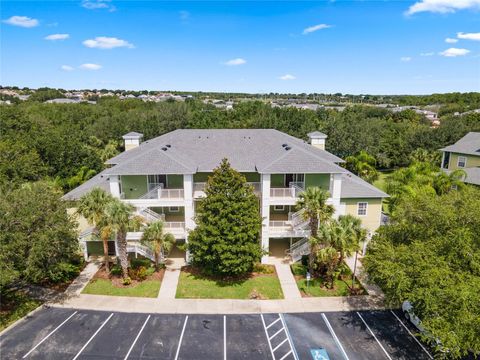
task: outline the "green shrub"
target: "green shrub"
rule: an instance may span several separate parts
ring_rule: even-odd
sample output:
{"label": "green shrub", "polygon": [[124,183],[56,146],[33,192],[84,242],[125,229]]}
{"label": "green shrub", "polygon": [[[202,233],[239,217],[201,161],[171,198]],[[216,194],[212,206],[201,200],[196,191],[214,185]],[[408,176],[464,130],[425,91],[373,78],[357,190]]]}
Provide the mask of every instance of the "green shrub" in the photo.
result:
{"label": "green shrub", "polygon": [[155,268],[153,267],[151,267],[146,270],[146,275],[147,277],[153,275],[151,274],[155,273]]}
{"label": "green shrub", "polygon": [[110,270],[110,273],[113,275],[119,276],[122,275],[122,270],[121,266],[117,264],[118,265],[114,265]]}
{"label": "green shrub", "polygon": [[302,255],[301,259],[301,263],[303,266],[308,267],[309,261],[309,256],[307,255]]}
{"label": "green shrub", "polygon": [[141,267],[148,268],[152,266],[152,262],[148,259],[142,259],[136,258],[138,259],[131,259],[130,264],[131,262],[131,268],[133,269],[137,269]]}
{"label": "green shrub", "polygon": [[130,285],[132,281],[130,277],[125,277],[127,278],[123,279],[123,285]]}
{"label": "green shrub", "polygon": [[64,262],[61,262],[51,267],[48,271],[47,276],[50,281],[54,283],[58,283],[67,282],[78,276],[80,272],[80,266]]}
{"label": "green shrub", "polygon": [[300,263],[295,263],[291,265],[291,270],[294,275],[299,276],[306,276],[307,268],[307,267]]}
{"label": "green shrub", "polygon": [[143,267],[145,266],[141,266],[136,269],[130,268],[129,271],[129,276],[131,279],[141,281],[146,279],[147,275],[147,268]]}
{"label": "green shrub", "polygon": [[266,265],[259,263],[255,263],[253,267],[253,272],[263,274],[271,274],[274,272],[274,268],[271,266]]}

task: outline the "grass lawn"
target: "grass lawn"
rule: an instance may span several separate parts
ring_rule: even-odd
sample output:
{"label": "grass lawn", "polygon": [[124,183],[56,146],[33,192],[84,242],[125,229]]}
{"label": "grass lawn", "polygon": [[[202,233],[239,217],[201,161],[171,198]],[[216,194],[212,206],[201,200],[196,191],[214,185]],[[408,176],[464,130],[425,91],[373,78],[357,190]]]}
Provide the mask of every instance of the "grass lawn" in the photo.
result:
{"label": "grass lawn", "polygon": [[[379,178],[374,182],[373,183],[374,186],[383,191],[386,192],[385,188],[386,182],[385,184],[386,178],[393,172],[391,171],[387,171],[383,172],[379,172]],[[382,209],[384,213],[388,214],[389,213],[388,208],[385,202],[385,200],[382,205]]]}
{"label": "grass lawn", "polygon": [[123,287],[118,287],[113,284],[111,280],[98,278],[92,280],[81,293],[88,294],[119,296],[140,297],[150,297],[154,298],[158,296],[159,288],[160,290],[161,281],[157,280],[146,280],[134,285]]}
{"label": "grass lawn", "polygon": [[22,292],[16,292],[10,294],[6,297],[2,298],[0,310],[0,330],[2,330],[17,320],[23,317],[36,308],[42,304],[42,302],[31,298]]}
{"label": "grass lawn", "polygon": [[[336,296],[350,296],[350,291],[349,286],[351,286],[352,274],[349,270],[341,279],[335,279],[333,289],[326,288],[324,285],[324,280],[320,278],[312,278],[307,287],[307,282],[305,277],[307,268],[301,264],[297,263],[291,265],[292,272],[296,280],[299,289],[303,297],[313,297]],[[356,279],[355,285],[361,287],[358,295],[366,295],[366,292]]]}
{"label": "grass lawn", "polygon": [[176,298],[192,298],[215,299],[283,299],[283,295],[279,281],[275,273],[271,274],[256,274],[243,280],[224,280],[203,275],[197,272],[193,272],[188,268],[184,268],[181,272],[176,294]]}

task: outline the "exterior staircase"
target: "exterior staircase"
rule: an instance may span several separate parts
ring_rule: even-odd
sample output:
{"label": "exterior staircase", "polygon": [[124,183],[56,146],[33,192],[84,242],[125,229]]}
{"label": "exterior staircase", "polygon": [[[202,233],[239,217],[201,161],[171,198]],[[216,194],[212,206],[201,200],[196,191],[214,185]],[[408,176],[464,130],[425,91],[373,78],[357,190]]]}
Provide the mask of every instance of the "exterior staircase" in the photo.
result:
{"label": "exterior staircase", "polygon": [[306,237],[294,243],[290,248],[286,250],[286,255],[290,257],[293,262],[297,262],[297,261],[301,260],[302,256],[307,255],[310,253],[310,248],[309,239],[310,238]]}
{"label": "exterior staircase", "polygon": [[163,214],[159,214],[152,210],[148,208],[142,208],[137,211],[137,214],[144,218],[147,222],[148,223],[149,223],[161,220],[161,221],[165,221],[165,215]]}

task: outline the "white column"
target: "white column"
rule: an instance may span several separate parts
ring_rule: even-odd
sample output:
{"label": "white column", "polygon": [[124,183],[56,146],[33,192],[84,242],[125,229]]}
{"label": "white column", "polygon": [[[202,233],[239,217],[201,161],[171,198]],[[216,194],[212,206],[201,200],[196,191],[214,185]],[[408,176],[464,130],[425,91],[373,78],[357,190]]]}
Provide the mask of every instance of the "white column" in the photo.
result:
{"label": "white column", "polygon": [[120,180],[119,176],[115,175],[109,175],[109,179],[110,191],[111,195],[116,198],[120,198]]}
{"label": "white column", "polygon": [[[194,215],[193,192],[193,174],[183,174],[184,194],[184,202],[185,224],[185,242],[189,241],[188,240],[188,231],[194,229],[196,225],[194,221]],[[188,261],[189,255],[187,251],[186,258],[187,263]]]}
{"label": "white column", "polygon": [[342,178],[342,174],[338,173],[334,173],[336,174],[331,174],[332,179],[331,186],[331,194],[332,202],[335,208],[334,218],[338,218],[339,215],[342,215],[342,209],[340,205],[341,195]]}
{"label": "white column", "polygon": [[[270,203],[270,188],[271,178],[270,174],[261,174],[261,211],[262,221],[261,240],[261,244],[264,251],[269,251],[269,225]],[[262,257],[262,263],[266,263],[268,260],[268,254]]]}

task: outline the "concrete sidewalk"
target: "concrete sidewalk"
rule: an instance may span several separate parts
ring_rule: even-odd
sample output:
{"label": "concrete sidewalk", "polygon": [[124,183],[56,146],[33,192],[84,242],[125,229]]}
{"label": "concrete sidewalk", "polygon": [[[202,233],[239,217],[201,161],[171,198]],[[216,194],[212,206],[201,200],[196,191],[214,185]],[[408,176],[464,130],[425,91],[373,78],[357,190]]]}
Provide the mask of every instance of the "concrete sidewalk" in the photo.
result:
{"label": "concrete sidewalk", "polygon": [[[358,254],[357,262],[355,272],[356,277],[367,291],[369,295],[383,298],[384,294],[382,290],[376,285],[368,283],[367,275],[364,270],[362,264],[363,255]],[[355,266],[355,255],[345,259],[346,265],[347,263],[353,274]]]}
{"label": "concrete sidewalk", "polygon": [[301,299],[301,294],[299,290],[294,277],[291,271],[290,266],[288,263],[275,262],[275,267],[278,278],[280,282],[284,297],[287,300],[297,299]]}
{"label": "concrete sidewalk", "polygon": [[97,261],[89,262],[77,278],[70,284],[66,290],[64,296],[68,297],[80,295],[84,288],[97,272],[100,268],[103,262]]}

